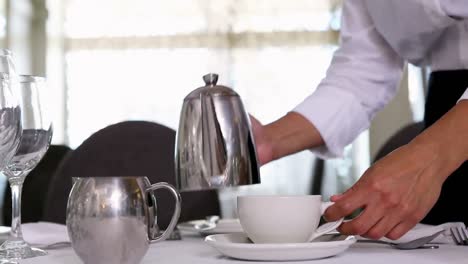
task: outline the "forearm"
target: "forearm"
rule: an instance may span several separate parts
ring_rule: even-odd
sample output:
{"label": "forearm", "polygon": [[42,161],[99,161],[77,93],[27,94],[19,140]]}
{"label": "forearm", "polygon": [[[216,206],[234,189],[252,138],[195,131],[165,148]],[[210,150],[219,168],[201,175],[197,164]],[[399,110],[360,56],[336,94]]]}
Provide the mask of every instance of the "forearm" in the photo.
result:
{"label": "forearm", "polygon": [[312,148],[325,144],[318,130],[308,120],[298,113],[291,112],[278,120],[265,126],[265,133],[272,145],[273,151],[273,158],[274,160],[303,150]]}
{"label": "forearm", "polygon": [[431,151],[434,155],[434,165],[437,169],[438,173],[443,180],[468,159],[468,100],[461,101],[439,120],[412,141],[410,145]]}

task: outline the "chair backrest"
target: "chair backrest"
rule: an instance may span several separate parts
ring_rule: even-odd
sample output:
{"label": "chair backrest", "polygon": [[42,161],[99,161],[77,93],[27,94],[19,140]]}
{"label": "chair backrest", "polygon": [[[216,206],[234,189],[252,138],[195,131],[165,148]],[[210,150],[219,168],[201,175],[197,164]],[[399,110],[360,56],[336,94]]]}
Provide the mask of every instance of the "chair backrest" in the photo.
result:
{"label": "chair backrest", "polygon": [[[29,173],[24,182],[22,196],[22,223],[36,222],[41,220],[45,202],[49,189],[49,185],[53,175],[66,155],[70,153],[71,149],[69,147],[62,145],[51,145],[45,155],[34,169]],[[11,223],[11,190],[9,186],[5,189],[3,207],[3,224],[9,226]]]}
{"label": "chair backrest", "polygon": [[402,128],[389,138],[386,142],[380,149],[375,156],[374,161],[375,162],[387,155],[391,152],[400,147],[410,142],[414,138],[422,132],[424,128],[424,122],[418,122],[416,123],[412,123]]}
{"label": "chair backrest", "polygon": [[[175,183],[175,166],[174,161],[175,139],[175,131],[167,127],[152,122],[136,121],[126,121],[109,126],[93,134],[86,140],[66,158],[55,175],[51,185],[44,214],[44,220],[52,222],[65,223],[67,199],[72,185],[72,177],[127,176],[147,176],[152,183],[161,182]],[[182,194],[182,209],[180,221],[203,218],[209,215],[219,215],[220,209],[218,197],[216,191],[204,191],[202,192],[190,192]],[[173,211],[173,198],[169,193],[163,192],[156,193],[158,208],[158,221],[160,228],[165,228],[168,224]]]}

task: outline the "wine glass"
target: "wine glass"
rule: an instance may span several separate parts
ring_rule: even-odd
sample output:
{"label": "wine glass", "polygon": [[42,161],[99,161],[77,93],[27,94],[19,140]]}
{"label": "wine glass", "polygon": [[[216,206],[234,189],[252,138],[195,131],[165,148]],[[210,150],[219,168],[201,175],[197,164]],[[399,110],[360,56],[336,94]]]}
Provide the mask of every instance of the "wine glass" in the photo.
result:
{"label": "wine glass", "polygon": [[11,260],[29,258],[44,255],[48,253],[40,249],[31,247],[22,237],[21,224],[21,193],[23,182],[30,171],[37,165],[44,155],[49,147],[52,135],[52,125],[46,109],[47,106],[45,98],[45,79],[41,77],[22,75],[19,78],[19,94],[18,98],[21,111],[22,135],[18,150],[12,159],[3,171],[9,182],[12,191],[12,219],[11,230],[9,239],[0,246],[0,258]]}
{"label": "wine glass", "polygon": [[6,49],[0,49],[0,171],[9,163],[16,151],[19,145],[22,130],[21,127],[21,112],[15,93],[18,88],[18,81],[12,61],[12,55],[10,51]]}

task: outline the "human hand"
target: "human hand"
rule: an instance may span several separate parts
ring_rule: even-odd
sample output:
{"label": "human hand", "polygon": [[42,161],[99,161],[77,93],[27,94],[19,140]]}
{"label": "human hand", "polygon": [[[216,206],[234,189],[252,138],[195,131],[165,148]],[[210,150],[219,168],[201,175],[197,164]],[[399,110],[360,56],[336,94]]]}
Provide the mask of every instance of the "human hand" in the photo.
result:
{"label": "human hand", "polygon": [[267,135],[265,127],[254,117],[250,115],[249,114],[252,128],[252,130],[256,146],[257,153],[260,164],[261,165],[265,164],[273,160],[273,147],[270,139]]}
{"label": "human hand", "polygon": [[269,162],[297,152],[303,150],[312,148],[324,144],[323,140],[317,129],[305,118],[299,114],[294,112],[290,112],[278,120],[267,125],[263,125],[254,117],[250,114],[250,119],[258,156],[260,164],[263,165]]}
{"label": "human hand", "polygon": [[340,233],[359,235],[373,239],[379,239],[384,236],[390,239],[398,239],[423,219],[436,202],[440,194],[442,184],[445,179],[439,154],[426,146],[422,146],[415,143],[411,143],[394,151],[379,161],[364,173],[358,182],[343,194],[332,196],[331,200],[336,203],[326,211],[325,217],[332,222],[348,215],[358,209],[363,209],[362,213],[351,221],[343,223],[339,229]]}

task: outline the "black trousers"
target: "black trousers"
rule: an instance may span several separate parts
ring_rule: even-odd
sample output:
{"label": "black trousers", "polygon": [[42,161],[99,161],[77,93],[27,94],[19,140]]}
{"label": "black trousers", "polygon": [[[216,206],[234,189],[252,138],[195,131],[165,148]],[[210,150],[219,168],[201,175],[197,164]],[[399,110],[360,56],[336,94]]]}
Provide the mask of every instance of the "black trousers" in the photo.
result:
{"label": "black trousers", "polygon": [[[422,222],[429,224],[439,224],[447,222],[463,222],[468,225],[468,162],[466,161],[451,175],[447,179],[444,183],[442,189],[441,194],[436,204]],[[457,70],[453,71],[440,71],[432,73],[429,80],[429,88],[426,103],[424,120],[426,128],[433,124],[453,107],[468,87],[468,70]],[[468,122],[468,115],[465,119],[459,122]]]}

